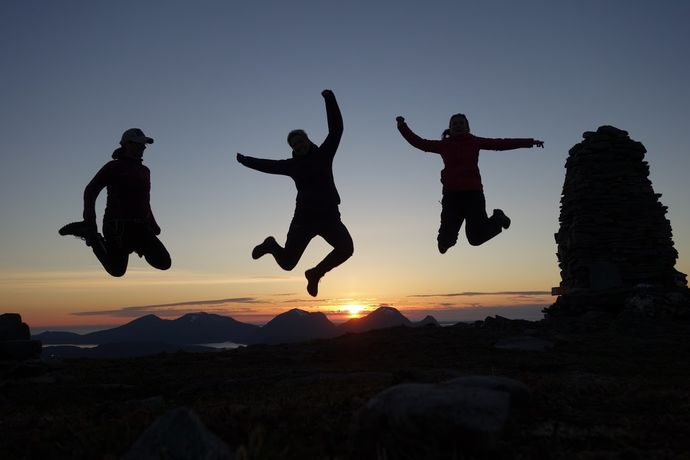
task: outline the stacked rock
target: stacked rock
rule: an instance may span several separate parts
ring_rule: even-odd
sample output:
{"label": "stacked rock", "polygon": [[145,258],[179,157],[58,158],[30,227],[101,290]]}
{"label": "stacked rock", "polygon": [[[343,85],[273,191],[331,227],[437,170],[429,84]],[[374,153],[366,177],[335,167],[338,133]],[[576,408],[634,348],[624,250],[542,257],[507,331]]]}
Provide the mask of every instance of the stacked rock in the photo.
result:
{"label": "stacked rock", "polygon": [[583,141],[571,148],[566,164],[566,174],[561,200],[560,229],[555,235],[562,280],[559,287],[553,289],[554,295],[559,295],[557,302],[546,310],[547,314],[577,315],[590,310],[609,310],[617,313],[631,307],[631,303],[643,290],[645,296],[655,296],[655,300],[646,304],[645,313],[684,316],[690,312],[690,296],[686,276],[674,268],[678,254],[673,245],[671,224],[665,216],[668,208],[659,202],[661,195],[654,192],[649,176],[649,165],[644,159],[646,149],[641,143],[630,139],[627,132],[611,126],[602,126],[595,132],[584,132]]}
{"label": "stacked rock", "polygon": [[31,340],[29,325],[22,322],[21,316],[16,313],[6,313],[0,315],[0,360],[23,360],[40,357],[41,351],[41,342],[37,340]]}

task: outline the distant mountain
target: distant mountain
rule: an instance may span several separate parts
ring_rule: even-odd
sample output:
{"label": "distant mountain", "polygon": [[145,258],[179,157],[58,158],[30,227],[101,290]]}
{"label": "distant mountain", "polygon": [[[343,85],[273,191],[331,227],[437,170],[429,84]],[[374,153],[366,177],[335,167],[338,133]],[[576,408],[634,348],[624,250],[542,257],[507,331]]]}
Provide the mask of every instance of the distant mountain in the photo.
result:
{"label": "distant mountain", "polygon": [[49,344],[102,344],[118,342],[154,342],[174,344],[191,344],[228,342],[245,343],[259,327],[237,321],[230,317],[200,312],[188,314],[174,320],[166,320],[153,315],[147,315],[136,319],[122,326],[81,335],[72,333],[48,331],[37,335],[32,338],[42,341],[44,345]]}
{"label": "distant mountain", "polygon": [[275,317],[265,325],[256,331],[251,338],[249,343],[266,343],[270,344],[279,343],[298,342],[316,339],[331,338],[341,334],[336,326],[321,312],[309,312],[299,309],[293,309]]}
{"label": "distant mountain", "polygon": [[221,349],[195,345],[188,345],[172,344],[157,342],[125,342],[123,343],[111,343],[103,344],[93,348],[82,348],[75,346],[56,346],[44,347],[42,353],[44,358],[50,357],[54,357],[62,359],[73,358],[124,358],[144,356],[165,353],[173,353],[181,351],[198,353],[205,352],[217,352]]}
{"label": "distant mountain", "polygon": [[186,350],[191,350],[187,345],[227,342],[243,344],[267,344],[286,343],[331,338],[350,332],[359,333],[377,329],[403,326],[412,327],[440,325],[433,317],[428,316],[421,321],[413,323],[393,307],[381,307],[361,318],[352,319],[338,326],[334,325],[323,313],[293,309],[275,317],[262,327],[240,322],[229,317],[206,313],[187,314],[174,320],[166,320],[153,315],[144,316],[118,327],[82,335],[68,332],[49,331],[32,336],[46,345],[75,345],[94,344],[100,346],[92,349],[81,349],[77,347],[61,347],[52,349],[52,353],[66,358],[87,356],[102,357],[141,356],[139,355],[175,351],[184,345]]}
{"label": "distant mountain", "polygon": [[432,316],[428,314],[425,318],[420,321],[412,323],[416,327],[440,327],[440,323]]}
{"label": "distant mountain", "polygon": [[390,307],[380,307],[375,310],[364,317],[351,319],[337,327],[343,332],[353,332],[358,333],[372,330],[392,327],[405,326],[412,327],[413,323],[403,315],[396,308]]}

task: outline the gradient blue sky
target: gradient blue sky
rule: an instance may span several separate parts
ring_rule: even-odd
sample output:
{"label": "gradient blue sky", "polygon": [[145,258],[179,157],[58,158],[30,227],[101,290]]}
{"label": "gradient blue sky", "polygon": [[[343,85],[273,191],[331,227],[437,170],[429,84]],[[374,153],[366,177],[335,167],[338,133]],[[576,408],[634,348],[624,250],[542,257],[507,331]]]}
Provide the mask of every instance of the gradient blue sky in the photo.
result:
{"label": "gradient blue sky", "polygon": [[[113,324],[145,311],[166,315],[203,309],[255,321],[292,307],[337,312],[344,305],[395,305],[414,319],[430,311],[444,319],[461,319],[474,310],[479,318],[493,307],[513,306],[516,316],[528,316],[553,300],[546,292],[560,281],[554,245],[566,154],[585,132],[607,123],[626,130],[647,147],[653,185],[669,209],[682,272],[690,271],[690,206],[688,200],[690,93],[689,28],[690,2],[554,1],[293,1],[172,1],[120,2],[11,0],[0,3],[0,55],[3,61],[0,114],[2,167],[0,171],[0,311],[19,311],[31,325]],[[327,133],[321,90],[326,87],[336,92],[346,127],[334,166],[343,219],[355,239],[355,256],[323,279],[318,300],[307,297],[303,274],[330,249],[322,240],[315,240],[296,269],[285,273],[269,258],[251,261],[250,249],[270,233],[283,242],[294,207],[294,187],[290,179],[256,173],[235,163],[235,152],[270,158],[287,158],[286,133],[300,127],[319,143]],[[144,157],[152,172],[152,205],[173,258],[173,269],[159,273],[134,256],[124,279],[109,278],[83,243],[56,235],[58,227],[81,216],[83,187],[110,156],[123,130],[136,125],[157,140]],[[414,150],[396,132],[394,117],[401,114],[422,137],[437,138],[454,112],[467,113],[473,133],[487,137],[532,137],[544,140],[547,148],[483,153],[480,159],[488,209],[501,208],[514,220],[510,230],[481,247],[470,247],[465,240],[442,257],[435,251],[439,211],[441,158]],[[103,192],[98,204],[99,220],[106,196]]]}

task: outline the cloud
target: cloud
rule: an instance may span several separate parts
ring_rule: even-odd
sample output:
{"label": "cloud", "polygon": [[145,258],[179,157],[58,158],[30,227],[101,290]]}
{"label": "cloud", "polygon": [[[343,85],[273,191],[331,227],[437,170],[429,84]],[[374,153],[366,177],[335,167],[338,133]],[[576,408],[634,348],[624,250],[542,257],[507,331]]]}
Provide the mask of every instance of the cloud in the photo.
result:
{"label": "cloud", "polygon": [[[199,300],[162,304],[124,307],[116,309],[108,310],[73,312],[72,315],[79,316],[107,316],[136,317],[148,314],[183,314],[187,313],[198,312],[200,307],[215,307],[230,304],[258,304],[263,302],[258,299],[251,297],[237,297],[233,298],[206,300]],[[257,309],[249,308],[243,308],[230,310],[216,308],[209,311],[219,311],[226,312],[231,311],[241,313],[248,313],[255,312]],[[173,308],[175,307],[189,307],[187,308]]]}
{"label": "cloud", "polygon": [[468,291],[466,292],[439,294],[419,294],[409,295],[408,297],[426,298],[431,297],[460,297],[483,296],[503,295],[504,296],[517,296],[522,298],[547,295],[551,297],[551,291],[508,291],[486,292],[478,292]]}

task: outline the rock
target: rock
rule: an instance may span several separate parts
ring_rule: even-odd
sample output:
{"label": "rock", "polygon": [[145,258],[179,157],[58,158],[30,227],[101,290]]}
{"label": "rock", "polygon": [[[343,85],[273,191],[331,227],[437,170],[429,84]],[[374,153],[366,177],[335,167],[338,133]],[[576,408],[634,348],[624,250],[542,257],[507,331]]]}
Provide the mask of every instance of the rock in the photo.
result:
{"label": "rock", "polygon": [[354,427],[354,446],[357,458],[383,458],[392,459],[441,458],[484,458],[500,453],[503,439],[509,435],[518,411],[526,406],[530,399],[530,392],[524,384],[507,378],[487,376],[470,376],[457,378],[440,384],[401,384],[383,391],[371,399],[359,412]]}
{"label": "rock", "polygon": [[0,342],[6,341],[27,340],[31,340],[29,326],[22,322],[21,317],[18,313],[6,313],[1,315],[0,316]]}
{"label": "rock", "polygon": [[209,432],[193,411],[185,408],[178,408],[168,412],[156,420],[141,436],[124,456],[123,460],[158,460],[163,458],[173,460],[201,459],[206,460],[218,460],[233,459],[234,457],[227,445],[215,435]]}
{"label": "rock", "polygon": [[501,340],[494,345],[494,348],[507,350],[528,351],[544,352],[553,348],[554,347],[554,343],[547,340],[529,336],[516,336],[514,337],[509,337]]}

